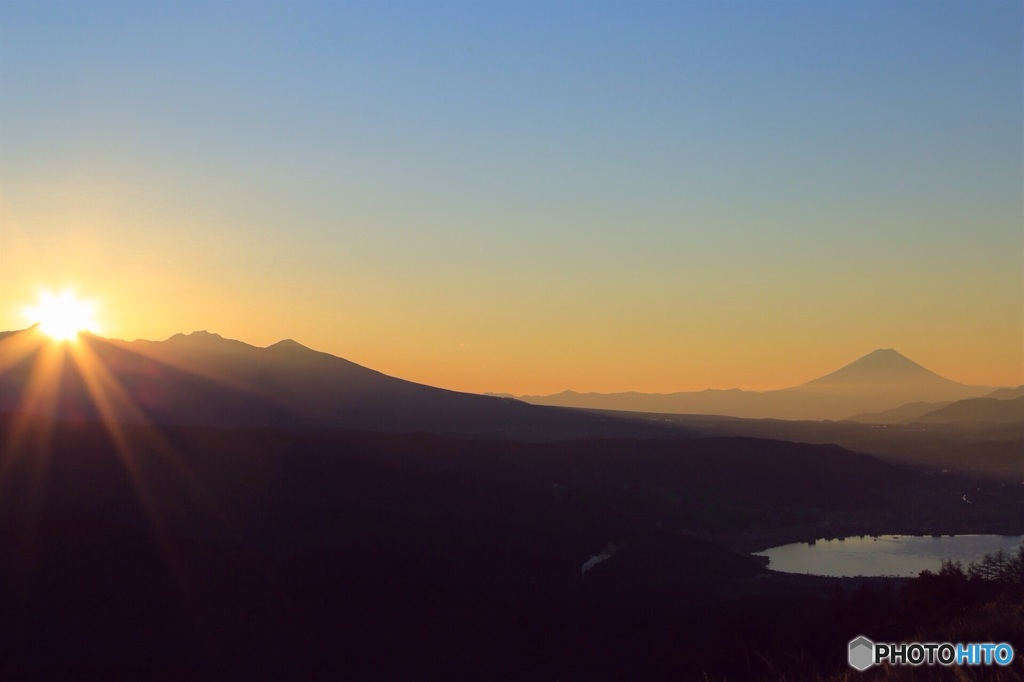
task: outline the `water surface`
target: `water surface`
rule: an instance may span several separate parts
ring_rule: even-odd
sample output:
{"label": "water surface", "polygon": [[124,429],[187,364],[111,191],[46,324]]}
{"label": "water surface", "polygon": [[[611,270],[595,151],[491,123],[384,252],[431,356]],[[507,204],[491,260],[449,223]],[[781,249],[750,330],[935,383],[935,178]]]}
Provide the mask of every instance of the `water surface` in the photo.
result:
{"label": "water surface", "polygon": [[965,565],[997,550],[1016,551],[1024,536],[979,535],[931,536],[884,535],[880,536],[854,536],[843,539],[819,540],[814,543],[795,543],[772,548],[755,554],[770,558],[769,568],[776,571],[838,577],[871,576],[889,576],[912,577],[924,570],[939,571],[943,559],[961,560]]}

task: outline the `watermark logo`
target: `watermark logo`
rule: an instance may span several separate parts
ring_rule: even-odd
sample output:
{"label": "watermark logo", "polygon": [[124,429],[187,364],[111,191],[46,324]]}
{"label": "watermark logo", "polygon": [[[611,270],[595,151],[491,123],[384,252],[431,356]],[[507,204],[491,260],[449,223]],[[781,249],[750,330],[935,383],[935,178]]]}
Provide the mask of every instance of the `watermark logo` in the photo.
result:
{"label": "watermark logo", "polygon": [[860,636],[849,643],[848,657],[849,665],[859,671],[863,671],[874,664],[874,643],[870,640],[863,636]]}
{"label": "watermark logo", "polygon": [[1011,644],[1003,643],[876,643],[864,636],[859,636],[848,643],[848,661],[850,666],[859,671],[863,671],[872,666],[882,664],[919,666],[924,664],[949,666],[954,665],[990,665],[1009,666],[1014,659],[1015,653]]}

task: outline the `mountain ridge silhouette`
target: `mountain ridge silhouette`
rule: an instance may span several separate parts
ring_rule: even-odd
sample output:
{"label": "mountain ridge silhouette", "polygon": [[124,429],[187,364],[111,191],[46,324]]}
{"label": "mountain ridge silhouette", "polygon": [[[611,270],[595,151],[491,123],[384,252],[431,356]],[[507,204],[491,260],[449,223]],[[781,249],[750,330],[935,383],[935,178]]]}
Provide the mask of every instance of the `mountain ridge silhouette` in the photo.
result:
{"label": "mountain ridge silhouette", "polygon": [[830,373],[800,385],[799,388],[808,389],[824,386],[834,387],[845,386],[875,386],[883,389],[898,384],[914,384],[924,386],[960,387],[964,384],[947,379],[913,361],[893,349],[878,349]]}
{"label": "mountain ridge silhouette", "polygon": [[[885,412],[914,402],[950,402],[987,395],[994,387],[968,386],[945,378],[889,348],[876,350],[828,374],[791,388],[757,392],[733,388],[662,394],[631,392],[606,394],[569,391],[547,396],[476,395],[411,382],[308,347],[287,338],[263,348],[204,330],[176,334],[162,341],[107,339],[83,333],[78,342],[110,366],[115,376],[123,379],[128,397],[137,402],[146,418],[164,422],[300,428],[420,431],[524,437],[572,436],[606,428],[598,422],[615,418],[563,411],[556,413],[532,410],[537,407],[579,408],[633,412],[715,415],[796,420],[841,420],[853,415]],[[0,376],[0,410],[13,410],[29,379],[23,366],[19,382],[9,370]],[[66,413],[79,414],[88,395],[73,372],[65,377],[68,381]],[[25,330],[0,333],[5,343],[18,336],[38,337],[39,347],[48,342],[35,327]]]}
{"label": "mountain ridge silhouette", "polygon": [[[163,341],[123,341],[82,334],[75,344],[55,344],[33,328],[1,335],[2,343],[23,346],[29,350],[9,367],[0,362],[0,412],[27,411],[38,416],[74,419],[113,419],[123,422],[230,427],[269,427],[293,429],[431,433],[533,439],[562,439],[586,435],[665,434],[667,428],[639,424],[633,420],[530,405],[521,401],[453,391],[404,380],[304,346],[288,338],[263,348],[205,331],[174,335]],[[53,401],[26,406],[20,398],[27,394],[39,353],[47,347],[65,355],[54,381],[60,392]],[[88,381],[89,368],[76,366],[76,355],[102,367],[117,384],[109,397],[106,415],[97,405]]]}
{"label": "mountain ridge silhouette", "polygon": [[890,348],[879,348],[832,372],[793,387],[766,391],[751,391],[733,388],[667,393],[618,392],[614,393],[579,393],[568,391],[544,396],[526,395],[516,397],[531,404],[654,413],[701,414],[754,418],[770,418],[794,420],[839,420],[851,415],[882,412],[910,403],[953,401],[983,396],[995,387],[966,385],[943,377]]}

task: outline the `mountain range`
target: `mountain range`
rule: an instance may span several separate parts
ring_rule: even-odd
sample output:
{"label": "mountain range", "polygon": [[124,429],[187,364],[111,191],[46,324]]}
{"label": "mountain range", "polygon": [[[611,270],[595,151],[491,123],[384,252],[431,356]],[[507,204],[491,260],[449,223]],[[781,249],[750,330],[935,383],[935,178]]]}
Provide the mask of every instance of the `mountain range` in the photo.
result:
{"label": "mountain range", "polygon": [[[585,435],[663,435],[667,426],[608,411],[808,420],[850,420],[871,423],[972,421],[1021,422],[1021,390],[962,385],[932,372],[891,349],[879,349],[827,375],[795,387],[774,391],[712,390],[666,394],[565,392],[547,396],[475,395],[428,386],[396,378],[286,339],[264,349],[204,331],[175,335],[163,341],[119,341],[84,333],[75,344],[53,344],[36,329],[0,333],[0,412],[21,412],[45,417],[228,427],[269,427],[306,430],[346,430],[437,433],[534,439],[569,438]],[[40,372],[57,373],[60,382],[38,381]],[[50,394],[33,389],[43,385],[60,386]],[[956,402],[983,399],[965,407]]]}
{"label": "mountain range", "polygon": [[888,410],[860,414],[851,416],[846,420],[864,423],[886,424],[935,423],[978,422],[1001,423],[1024,422],[1024,385],[1016,388],[1008,388],[998,389],[979,398],[971,398],[959,401],[923,402],[913,402]]}
{"label": "mountain range", "polygon": [[795,420],[841,420],[853,415],[890,410],[914,402],[949,402],[983,396],[993,391],[995,387],[966,385],[945,378],[925,368],[892,349],[879,349],[831,373],[795,387],[771,391],[715,390],[661,394],[633,392],[611,393],[579,393],[572,391],[543,396],[517,396],[521,401],[541,405],[652,413],[709,414],[749,418],[769,418]]}
{"label": "mountain range", "polygon": [[[85,334],[73,343],[55,343],[31,329],[0,334],[0,630],[0,669],[5,679],[754,679],[815,679],[810,670],[838,670],[847,638],[896,601],[892,590],[870,597],[869,582],[775,574],[745,554],[749,549],[822,537],[883,533],[1021,532],[1021,424],[936,424],[907,426],[592,412],[448,391],[398,379],[286,340],[263,349],[203,331],[154,341],[118,341]],[[887,351],[812,383],[803,393],[822,401],[888,394],[900,399],[912,385],[951,399],[963,389]],[[972,418],[1023,400],[1010,391],[939,407]],[[919,598],[884,622],[948,625],[948,594],[937,592],[943,610],[922,620]],[[1010,642],[1015,635],[985,613],[985,631]]]}
{"label": "mountain range", "polygon": [[[84,334],[73,344],[54,344],[34,328],[0,334],[0,412],[17,412],[73,420],[104,419],[117,422],[213,426],[228,428],[270,427],[303,430],[334,430],[388,432],[417,432],[528,439],[546,439],[605,434],[632,435],[665,431],[627,419],[531,405],[520,401],[446,390],[395,378],[289,340],[261,348],[204,331],[172,336],[164,341],[120,341]],[[56,374],[60,382],[37,380],[44,371]],[[33,392],[40,386],[60,386],[51,394]]]}

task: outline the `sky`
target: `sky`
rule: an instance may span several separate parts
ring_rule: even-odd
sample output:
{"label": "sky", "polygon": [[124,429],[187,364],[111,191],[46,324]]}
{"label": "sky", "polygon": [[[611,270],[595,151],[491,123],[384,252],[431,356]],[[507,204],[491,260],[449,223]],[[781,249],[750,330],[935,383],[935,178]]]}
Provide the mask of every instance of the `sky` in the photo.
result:
{"label": "sky", "polygon": [[27,327],[24,311],[45,290],[69,288],[94,302],[102,336],[155,339],[202,329],[264,347],[285,337],[401,378],[471,392],[648,391],[786,387],[821,376],[877,348],[891,347],[952,380],[987,385],[1024,384],[1024,4],[1017,0],[878,2],[540,2],[73,2],[0,1],[0,330]]}

